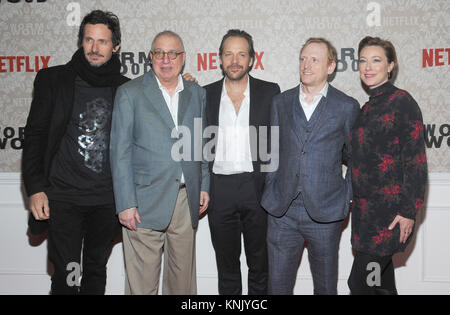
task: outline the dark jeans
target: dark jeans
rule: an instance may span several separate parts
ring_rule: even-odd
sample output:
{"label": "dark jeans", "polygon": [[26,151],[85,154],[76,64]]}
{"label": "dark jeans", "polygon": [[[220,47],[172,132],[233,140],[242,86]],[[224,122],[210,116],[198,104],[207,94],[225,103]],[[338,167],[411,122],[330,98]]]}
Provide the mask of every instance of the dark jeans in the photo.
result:
{"label": "dark jeans", "polygon": [[394,268],[391,256],[380,257],[359,252],[356,252],[355,258],[353,264],[351,273],[348,280],[348,284],[352,295],[397,295],[395,280]]}
{"label": "dark jeans", "polygon": [[[48,251],[49,258],[54,266],[54,273],[52,277],[51,294],[104,294],[106,282],[106,265],[119,224],[114,205],[90,206],[80,206],[63,202],[50,200],[50,209]],[[82,279],[79,287],[78,280],[82,274]],[[80,255],[83,250],[82,264]]]}
{"label": "dark jeans", "polygon": [[267,214],[261,207],[258,201],[253,173],[243,173],[234,175],[219,175],[213,174],[213,184],[211,188],[212,207],[208,211],[208,217],[212,243],[215,250],[219,282],[219,295],[242,295],[242,283],[240,266],[241,244],[241,235],[243,235],[247,264],[249,268],[248,275],[248,295],[267,295],[267,283],[268,271],[266,238],[267,224]]}

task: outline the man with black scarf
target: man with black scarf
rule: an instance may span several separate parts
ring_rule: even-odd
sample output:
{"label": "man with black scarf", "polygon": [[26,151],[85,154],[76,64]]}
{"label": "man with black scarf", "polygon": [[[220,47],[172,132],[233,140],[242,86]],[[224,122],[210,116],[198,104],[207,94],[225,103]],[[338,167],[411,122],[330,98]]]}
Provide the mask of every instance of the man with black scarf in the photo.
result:
{"label": "man with black scarf", "polygon": [[[41,70],[35,78],[33,99],[25,130],[25,139],[23,151],[22,170],[24,183],[27,194],[30,198],[29,207],[33,215],[29,219],[31,233],[41,233],[44,222],[48,221],[48,244],[49,258],[54,266],[51,289],[51,294],[104,294],[106,282],[106,265],[114,237],[120,232],[119,225],[115,212],[111,174],[109,162],[109,148],[112,108],[117,87],[129,80],[120,74],[121,65],[117,53],[120,47],[121,37],[119,21],[116,15],[109,12],[95,10],[85,16],[80,26],[78,38],[78,48],[69,63]],[[77,283],[82,270],[81,285]],[[83,249],[83,261],[81,269],[81,253]]]}

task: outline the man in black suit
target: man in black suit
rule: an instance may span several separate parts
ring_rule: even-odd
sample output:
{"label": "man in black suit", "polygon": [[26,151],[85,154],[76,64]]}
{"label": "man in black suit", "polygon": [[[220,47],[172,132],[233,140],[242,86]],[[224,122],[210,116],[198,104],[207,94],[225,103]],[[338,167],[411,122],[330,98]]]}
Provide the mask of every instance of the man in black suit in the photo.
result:
{"label": "man in black suit", "polygon": [[[85,16],[80,26],[78,38],[78,48],[69,63],[41,70],[37,75],[34,84],[34,93],[30,111],[25,129],[25,140],[23,152],[22,169],[25,188],[29,198],[29,207],[33,215],[29,221],[31,233],[38,231],[37,227],[48,221],[48,256],[54,267],[51,288],[51,294],[104,294],[106,282],[106,263],[112,246],[112,242],[120,226],[115,213],[112,182],[109,160],[109,143],[112,108],[117,87],[129,79],[120,74],[121,65],[117,54],[120,48],[121,36],[119,21],[115,14],[97,10]],[[79,266],[83,247],[83,267]],[[82,269],[81,287],[77,284]]]}
{"label": "man in black suit", "polygon": [[270,105],[274,96],[281,92],[277,84],[255,79],[248,74],[252,68],[255,58],[252,36],[242,30],[229,30],[222,40],[219,51],[221,68],[225,78],[206,86],[206,113],[208,126],[218,126],[215,142],[215,159],[210,163],[211,179],[211,200],[208,216],[212,242],[215,250],[219,281],[219,294],[232,295],[242,294],[240,262],[241,246],[241,234],[243,235],[247,264],[249,268],[248,277],[248,294],[267,294],[267,278],[268,272],[266,239],[267,215],[260,205],[261,196],[264,187],[265,175],[261,170],[262,164],[267,161],[260,156],[260,151],[267,152],[268,128],[270,124]]}

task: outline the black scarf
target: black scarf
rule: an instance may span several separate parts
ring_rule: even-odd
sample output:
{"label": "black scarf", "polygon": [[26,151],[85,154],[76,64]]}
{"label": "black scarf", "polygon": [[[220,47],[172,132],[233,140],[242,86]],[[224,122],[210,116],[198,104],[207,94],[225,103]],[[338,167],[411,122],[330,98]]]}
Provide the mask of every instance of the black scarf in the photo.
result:
{"label": "black scarf", "polygon": [[76,51],[71,60],[70,63],[79,77],[91,85],[97,87],[111,87],[120,85],[122,83],[121,76],[120,72],[121,66],[118,56],[113,53],[109,61],[99,67],[95,67],[90,65],[85,56],[83,48],[81,47]]}

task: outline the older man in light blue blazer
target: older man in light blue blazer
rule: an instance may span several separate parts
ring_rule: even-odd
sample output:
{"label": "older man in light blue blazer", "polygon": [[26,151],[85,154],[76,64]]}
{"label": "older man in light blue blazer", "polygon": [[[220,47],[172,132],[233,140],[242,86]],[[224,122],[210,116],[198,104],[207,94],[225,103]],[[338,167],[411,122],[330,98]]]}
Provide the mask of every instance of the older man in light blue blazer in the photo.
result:
{"label": "older man in light blue blazer", "polygon": [[278,170],[267,174],[265,190],[262,199],[262,205],[270,214],[268,222],[269,294],[293,294],[297,270],[304,244],[306,241],[313,279],[315,294],[337,294],[338,264],[338,249],[343,220],[348,214],[351,195],[351,183],[349,170],[344,179],[342,175],[343,152],[350,152],[350,131],[359,113],[359,105],[357,101],[336,89],[327,82],[328,76],[334,73],[336,65],[336,51],[327,40],[320,38],[311,38],[304,45],[300,54],[300,85],[275,97],[272,104],[271,119],[271,126],[279,126],[279,151]]}
{"label": "older man in light blue blazer", "polygon": [[205,124],[205,91],[195,83],[186,81],[180,76],[186,56],[181,38],[171,31],[165,31],[155,36],[150,54],[153,70],[125,84],[117,91],[113,114],[110,151],[113,181],[117,213],[123,226],[123,241],[127,279],[131,294],[158,294],[162,253],[164,252],[163,294],[196,294],[195,232],[198,225],[199,215],[206,210],[209,200],[209,174],[207,161],[203,160],[201,152],[203,145],[202,135]]}

